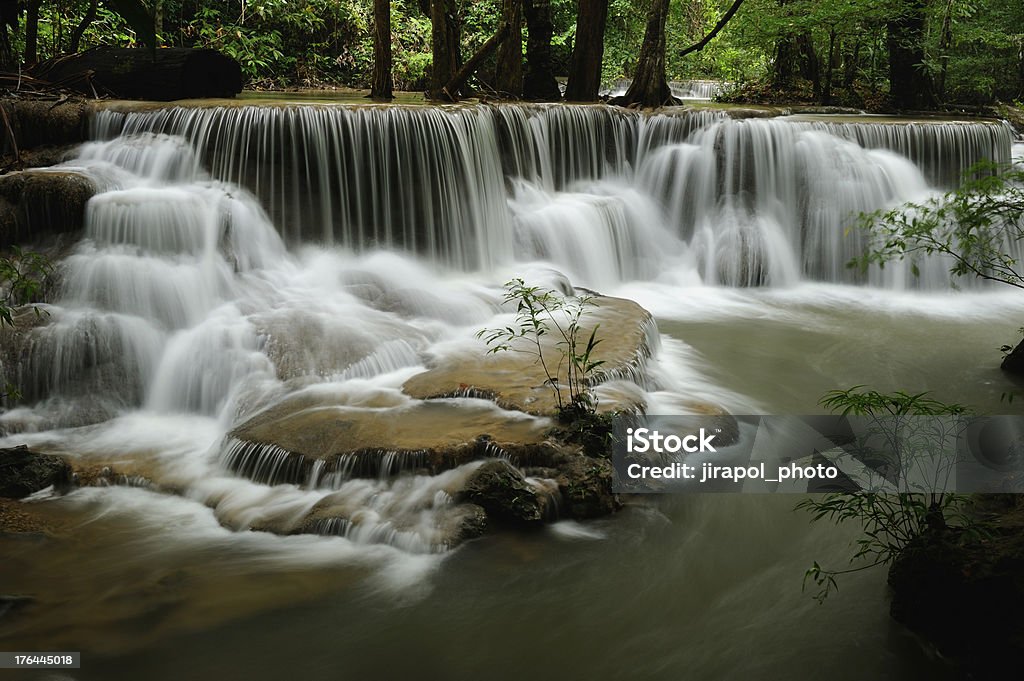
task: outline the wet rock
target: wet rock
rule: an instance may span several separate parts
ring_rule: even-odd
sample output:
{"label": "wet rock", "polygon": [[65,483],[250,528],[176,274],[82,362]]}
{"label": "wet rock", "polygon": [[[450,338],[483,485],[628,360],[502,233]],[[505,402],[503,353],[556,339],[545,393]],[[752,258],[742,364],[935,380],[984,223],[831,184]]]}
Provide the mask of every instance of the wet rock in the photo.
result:
{"label": "wet rock", "polygon": [[837,106],[793,106],[792,113],[797,114],[820,115],[864,115],[865,111],[856,108]]}
{"label": "wet rock", "polygon": [[51,485],[58,489],[64,489],[70,486],[72,479],[72,469],[62,457],[31,452],[25,445],[12,448],[0,449],[0,497],[12,498],[16,499],[25,497]]}
{"label": "wet rock", "polygon": [[1014,375],[1024,377],[1024,341],[1022,341],[1005,356],[1001,364],[1002,370]]}
{"label": "wet rock", "polygon": [[573,458],[560,468],[557,480],[562,498],[561,510],[563,515],[576,519],[585,519],[599,517],[613,513],[622,507],[618,498],[612,491],[612,467],[609,460],[593,458],[588,456],[579,456]]}
{"label": "wet rock", "polygon": [[[91,104],[83,99],[67,99],[56,103],[51,101],[21,100],[9,99],[0,103],[8,117],[19,151],[23,152],[41,147],[48,147],[80,144],[86,141],[88,133],[88,123],[91,112]],[[2,135],[2,153],[9,156],[13,151],[10,141],[9,135]]]}
{"label": "wet rock", "polygon": [[0,619],[5,617],[34,603],[35,599],[29,596],[17,595],[8,595],[0,594]]}
{"label": "wet rock", "polygon": [[18,161],[20,165],[19,169],[43,168],[59,164],[74,158],[80,145],[76,144],[66,145],[48,145],[20,151]]}
{"label": "wet rock", "polygon": [[995,116],[1007,120],[1019,135],[1024,133],[1024,109],[1004,104],[996,106]]}
{"label": "wet rock", "polygon": [[931,642],[943,656],[957,664],[965,677],[978,679],[1005,678],[1006,670],[1014,668],[1024,656],[1024,622],[1019,615],[1024,609],[1024,505],[1016,495],[994,495],[1005,498],[1005,507],[995,515],[997,519],[985,535],[966,534],[958,528],[927,532],[910,543],[890,567],[889,580],[893,592],[891,616]]}
{"label": "wet rock", "polygon": [[498,521],[519,524],[537,523],[544,519],[545,513],[544,505],[536,488],[529,484],[521,471],[504,460],[493,460],[485,463],[476,470],[459,495],[460,499],[482,507],[490,517]]}
{"label": "wet rock", "polygon": [[86,176],[78,172],[46,169],[15,172],[0,176],[0,248],[29,243],[37,243],[59,234],[76,233],[83,230],[86,204],[98,192],[95,184]]}
{"label": "wet rock", "polygon": [[489,525],[487,513],[480,505],[469,503],[457,505],[450,513],[440,519],[438,525],[445,548],[453,548],[465,542],[482,536],[487,530]]}
{"label": "wet rock", "polygon": [[[557,410],[554,394],[536,357],[530,353],[510,352],[488,354],[485,347],[480,352],[439,358],[430,369],[409,379],[402,388],[407,395],[420,399],[464,396],[493,396],[494,401],[504,408],[540,415],[553,415]],[[651,314],[632,301],[608,297],[597,297],[581,325],[580,338],[587,338],[596,325],[600,325],[596,336],[601,339],[592,359],[605,362],[591,379],[594,384],[616,380],[644,381],[645,362],[653,354],[658,338]],[[546,338],[545,356],[557,359],[559,354],[554,333]],[[607,404],[602,401],[601,408],[607,410],[636,410],[640,404]],[[560,380],[563,386],[567,385],[565,362]]]}
{"label": "wet rock", "polygon": [[[323,461],[321,476],[333,473],[354,477],[385,477],[405,471],[441,472],[477,460],[501,455],[508,447],[541,443],[549,422],[510,414],[503,414],[490,405],[458,405],[441,401],[408,402],[401,398],[394,404],[386,393],[376,403],[367,397],[355,405],[341,404],[336,396],[298,393],[261,412],[231,432],[225,455],[225,465],[241,475],[262,483],[306,483],[315,462]],[[491,437],[480,439],[485,432]]]}
{"label": "wet rock", "polygon": [[361,541],[391,543],[395,541],[394,534],[407,532],[409,537],[418,537],[407,542],[407,548],[424,552],[437,552],[449,550],[467,541],[481,536],[486,532],[489,523],[487,514],[483,508],[475,504],[465,503],[438,509],[432,531],[425,533],[423,527],[416,528],[423,508],[404,508],[405,514],[391,515],[385,520],[378,518],[349,497],[341,494],[331,494],[322,500],[298,523],[289,525],[287,519],[264,519],[250,529],[282,534],[314,534],[324,536],[360,537]]}
{"label": "wet rock", "polygon": [[723,109],[724,113],[731,118],[737,120],[743,120],[755,118],[772,118],[787,115],[791,112],[789,109],[773,107],[737,106],[730,106]]}

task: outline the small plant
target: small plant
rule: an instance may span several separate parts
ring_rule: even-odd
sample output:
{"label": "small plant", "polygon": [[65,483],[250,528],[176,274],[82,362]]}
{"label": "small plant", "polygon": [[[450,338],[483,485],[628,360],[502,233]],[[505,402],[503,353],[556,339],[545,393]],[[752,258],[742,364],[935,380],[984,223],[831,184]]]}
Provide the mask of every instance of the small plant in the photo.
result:
{"label": "small plant", "polygon": [[[0,255],[0,327],[14,325],[13,315],[14,307],[39,301],[45,293],[54,268],[46,257],[38,253],[25,251],[16,247],[12,247],[9,255]],[[38,308],[34,308],[37,315],[42,313]]]}
{"label": "small plant", "polygon": [[[831,493],[801,501],[795,508],[813,513],[813,522],[825,519],[839,525],[851,520],[863,525],[863,534],[855,543],[857,548],[850,562],[863,564],[844,570],[828,570],[815,561],[804,575],[804,589],[810,580],[819,588],[814,597],[820,604],[838,587],[837,576],[892,563],[910,542],[927,532],[944,530],[950,520],[969,532],[978,530],[977,526],[964,512],[966,496],[941,492],[944,480],[937,479],[938,485],[922,486],[919,492],[901,492],[865,490],[854,493]],[[886,466],[891,489],[913,489],[911,469],[927,461],[935,461],[957,427],[955,418],[952,431],[943,419],[912,419],[921,416],[958,416],[966,413],[966,408],[958,404],[949,404],[927,397],[927,393],[911,394],[900,392],[885,394],[857,387],[828,392],[819,403],[836,413],[869,417],[868,437],[882,438],[886,445],[885,461],[872,461],[876,465]],[[931,473],[934,478],[941,478],[949,474],[949,465]],[[877,448],[870,448],[877,458]]]}
{"label": "small plant", "polygon": [[[0,255],[0,330],[5,326],[13,327],[15,323],[13,314],[17,306],[39,301],[44,295],[53,271],[53,266],[46,257],[38,253],[24,251],[14,246],[8,255]],[[0,387],[0,399],[20,399],[20,394],[16,386],[7,383]],[[32,307],[38,316],[44,313],[37,307]]]}
{"label": "small plant", "polygon": [[[510,351],[524,352],[534,356],[545,374],[545,384],[551,388],[561,421],[568,423],[596,412],[597,399],[590,385],[595,371],[605,362],[594,359],[594,351],[601,342],[597,337],[598,324],[584,340],[581,323],[588,308],[593,305],[593,296],[569,297],[538,286],[527,286],[523,279],[517,278],[505,283],[504,303],[516,303],[516,321],[514,326],[496,329],[484,329],[477,333],[477,338],[483,338],[489,347],[489,354]],[[554,349],[545,343],[545,336],[555,336]],[[566,378],[564,388],[569,396],[564,396],[561,378],[563,372]]]}

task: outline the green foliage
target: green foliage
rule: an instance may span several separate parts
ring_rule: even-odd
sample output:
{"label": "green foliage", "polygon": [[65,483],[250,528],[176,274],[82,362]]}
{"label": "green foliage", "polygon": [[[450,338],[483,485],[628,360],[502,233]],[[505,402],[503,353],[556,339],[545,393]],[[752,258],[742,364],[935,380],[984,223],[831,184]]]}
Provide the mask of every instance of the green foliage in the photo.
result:
{"label": "green foliage", "polygon": [[[53,272],[53,266],[46,257],[38,253],[24,251],[17,247],[13,247],[8,255],[0,255],[0,327],[14,325],[13,312],[17,306],[38,302],[44,295]],[[38,308],[35,308],[37,314],[41,313]]]}
{"label": "green foliage", "polygon": [[909,203],[892,210],[861,215],[860,225],[869,238],[865,253],[849,264],[864,270],[874,263],[881,267],[893,260],[909,260],[914,274],[919,273],[919,259],[921,255],[943,254],[953,259],[951,274],[956,277],[970,274],[1024,289],[1024,273],[1013,255],[1024,236],[1024,170],[998,168],[989,162],[972,167],[968,174],[971,178],[959,189],[921,203]]}
{"label": "green foliage", "polygon": [[[484,329],[477,333],[477,338],[483,338],[489,347],[489,354],[510,351],[525,352],[535,357],[545,376],[545,384],[551,388],[562,421],[569,422],[596,411],[597,400],[591,386],[591,380],[597,369],[605,362],[594,358],[594,351],[601,342],[597,337],[597,324],[585,338],[581,327],[585,313],[593,304],[593,296],[568,297],[551,290],[536,286],[527,286],[523,279],[518,278],[505,283],[504,303],[516,303],[516,318],[514,326],[495,329]],[[569,396],[563,397],[561,381],[563,370],[566,378],[565,387]],[[546,337],[555,337],[554,347],[545,343]],[[557,353],[557,360],[551,357]]]}
{"label": "green foliage", "polygon": [[[804,589],[812,582],[817,588],[814,598],[821,604],[838,587],[837,576],[891,563],[913,540],[927,532],[943,531],[949,522],[958,525],[966,536],[982,531],[964,511],[967,497],[938,491],[950,473],[947,467],[931,471],[931,485],[918,485],[911,473],[920,471],[934,461],[955,462],[943,449],[955,444],[961,422],[956,418],[967,411],[963,405],[946,403],[927,397],[927,393],[910,394],[903,392],[884,394],[857,386],[846,390],[835,390],[826,394],[819,403],[835,413],[870,417],[870,423],[865,440],[880,440],[889,446],[879,461],[876,447],[868,449],[862,441],[854,445],[875,455],[872,465],[887,471],[884,490],[867,489],[856,493],[834,493],[811,497],[798,503],[796,508],[811,513],[813,522],[824,520],[837,525],[853,522],[864,528],[850,560],[854,567],[841,570],[824,569],[817,561],[804,573]],[[913,419],[920,416],[946,416],[950,419]],[[888,491],[918,487],[920,491]]]}
{"label": "green foliage", "polygon": [[[732,0],[671,0],[667,25],[666,71],[669,79],[722,79],[752,85],[741,92],[766,100],[806,100],[857,106],[884,107],[889,78],[888,27],[917,3],[911,0],[748,0],[719,36],[701,51],[679,58],[678,51],[702,38],[722,16]],[[160,45],[217,47],[239,60],[253,87],[341,85],[367,87],[372,69],[372,1],[366,0],[161,0]],[[938,100],[973,103],[1020,99],[1024,93],[1024,70],[1020,56],[1024,43],[1024,4],[1007,0],[941,0],[925,3],[924,59],[917,69],[930,78]],[[391,0],[395,84],[401,89],[423,89],[431,57],[431,25],[418,0]],[[643,39],[649,0],[609,0],[602,79],[606,84],[632,75]],[[81,50],[102,44],[126,46],[151,43],[154,0],[105,0],[82,37]],[[63,53],[69,47],[70,37],[89,9],[89,0],[43,0],[39,26],[39,57],[45,58]],[[465,59],[496,30],[501,10],[501,0],[453,0]],[[578,9],[577,0],[552,0],[552,62],[557,76],[568,74]],[[16,52],[24,48],[24,31],[19,27],[11,41]],[[483,85],[493,76],[493,59],[479,73]]]}
{"label": "green foliage", "polygon": [[[8,255],[0,254],[0,330],[5,326],[13,327],[15,323],[13,315],[16,307],[40,301],[44,297],[53,273],[53,266],[46,257],[38,253],[24,251],[14,246]],[[20,398],[20,394],[16,386],[6,382],[0,393],[0,400]],[[44,314],[38,307],[34,307],[35,314],[39,315]]]}
{"label": "green foliage", "polygon": [[885,414],[892,416],[909,415],[958,415],[966,413],[967,409],[963,405],[946,403],[927,397],[928,393],[909,394],[901,391],[889,394],[884,394],[870,390],[865,390],[863,386],[855,386],[849,389],[828,391],[818,403],[833,412],[844,416],[849,415],[871,416]]}

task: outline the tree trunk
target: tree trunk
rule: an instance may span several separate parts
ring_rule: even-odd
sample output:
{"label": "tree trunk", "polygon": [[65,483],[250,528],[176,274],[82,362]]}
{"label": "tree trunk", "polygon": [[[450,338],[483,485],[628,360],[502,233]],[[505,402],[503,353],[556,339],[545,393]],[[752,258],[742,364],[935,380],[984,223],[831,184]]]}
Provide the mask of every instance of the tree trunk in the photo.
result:
{"label": "tree trunk", "polygon": [[523,85],[523,95],[525,99],[536,101],[557,101],[562,97],[553,73],[551,62],[551,40],[553,28],[550,0],[523,0],[528,34],[527,43],[526,68]]}
{"label": "tree trunk", "polygon": [[665,60],[666,47],[665,28],[669,6],[669,0],[652,0],[637,68],[629,88],[624,95],[613,100],[615,104],[623,106],[657,107],[678,102],[672,95],[667,82]]}
{"label": "tree trunk", "polygon": [[88,28],[95,19],[97,14],[97,10],[98,0],[90,0],[90,4],[80,23],[76,27],[72,33],[68,51],[70,53],[76,53],[79,51],[81,39]]}
{"label": "tree trunk", "polygon": [[833,28],[829,33],[829,45],[824,84],[822,95],[822,103],[827,105],[831,104],[832,96],[832,89],[835,59],[836,45],[837,36]]}
{"label": "tree trunk", "polygon": [[432,28],[432,50],[433,56],[431,84],[427,96],[432,99],[447,99],[444,89],[458,71],[461,63],[459,43],[459,33],[454,4],[454,0],[431,0],[430,13]]}
{"label": "tree trunk", "polygon": [[12,34],[17,34],[20,14],[20,4],[14,0],[5,0],[0,3],[0,70],[11,71],[16,69],[17,65],[11,42]]}
{"label": "tree trunk", "polygon": [[164,0],[152,0],[154,36],[154,46],[159,48],[162,44],[162,36],[164,28]]}
{"label": "tree trunk", "polygon": [[797,57],[797,50],[791,37],[785,36],[776,41],[775,56],[772,73],[772,87],[778,89],[786,89],[792,84],[795,64]]}
{"label": "tree trunk", "polygon": [[88,94],[105,93],[122,98],[167,101],[179,99],[209,97],[231,97],[242,90],[242,75],[240,67],[236,61],[214,50],[181,48],[166,48],[154,51],[150,48],[121,48],[99,47],[80,53],[59,57],[39,63],[28,72],[30,76]]}
{"label": "tree trunk", "polygon": [[949,57],[948,52],[952,42],[951,15],[953,0],[947,0],[940,37],[939,51],[941,55],[941,72],[938,87],[938,96],[940,100],[945,100],[946,96],[946,82],[947,78]]}
{"label": "tree trunk", "polygon": [[608,11],[608,0],[579,0],[579,7],[577,19],[575,41],[565,97],[569,101],[596,101],[600,90],[604,42],[604,34]]}
{"label": "tree trunk", "polygon": [[370,97],[379,100],[389,100],[393,98],[391,32],[390,0],[374,0],[374,56]]}
{"label": "tree trunk", "polygon": [[24,62],[28,65],[35,64],[38,60],[38,36],[39,14],[41,0],[31,0],[27,3],[26,10],[25,41]]}
{"label": "tree trunk", "polygon": [[[774,89],[787,89],[792,83],[795,64],[798,54],[792,35],[784,34],[777,40],[775,47],[775,57],[773,63],[771,83]],[[786,7],[792,0],[778,0],[779,7]],[[789,16],[788,11],[784,16]]]}
{"label": "tree trunk", "polygon": [[904,12],[887,23],[887,42],[889,61],[890,87],[890,95],[895,107],[899,109],[916,109],[927,108],[933,104],[928,76],[920,67],[924,62],[924,40],[927,0],[906,0]]}
{"label": "tree trunk", "polygon": [[517,98],[523,95],[522,15],[522,0],[503,0],[502,9],[503,20],[509,27],[510,32],[508,38],[503,41],[498,49],[496,60],[496,72],[495,89],[506,96]]}
{"label": "tree trunk", "polygon": [[800,71],[802,78],[811,81],[813,90],[813,97],[816,101],[820,101],[822,96],[821,77],[821,70],[818,56],[814,46],[813,39],[809,33],[804,33],[799,36],[797,40],[798,51],[801,59],[800,66]]}
{"label": "tree trunk", "polygon": [[862,45],[859,36],[854,45],[852,53],[848,56],[845,64],[844,87],[849,90],[852,86],[856,75],[857,66],[859,62]]}

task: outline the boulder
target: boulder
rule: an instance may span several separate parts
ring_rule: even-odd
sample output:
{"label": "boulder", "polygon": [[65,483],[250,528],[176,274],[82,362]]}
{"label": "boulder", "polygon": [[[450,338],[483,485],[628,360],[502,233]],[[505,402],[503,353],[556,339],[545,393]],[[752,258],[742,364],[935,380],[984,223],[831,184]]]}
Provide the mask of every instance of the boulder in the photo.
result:
{"label": "boulder", "polygon": [[85,175],[74,171],[48,169],[15,172],[0,176],[0,249],[28,243],[39,243],[46,238],[61,234],[76,233],[84,228],[86,204],[98,191],[92,180]]}
{"label": "boulder", "polygon": [[613,513],[622,507],[618,498],[612,491],[612,465],[608,459],[599,459],[586,456],[578,456],[572,458],[560,468],[557,480],[562,498],[561,514],[567,517],[577,519],[595,518]]}
{"label": "boulder", "polygon": [[527,482],[521,470],[502,459],[487,461],[475,471],[459,495],[459,500],[477,505],[485,510],[489,517],[501,522],[516,524],[531,524],[541,522],[545,516],[545,506],[538,488]]}
{"label": "boulder", "polygon": [[[67,99],[56,102],[41,100],[8,99],[0,102],[4,110],[20,152],[41,148],[65,147],[80,144],[87,140],[91,110],[91,106],[85,99]],[[10,136],[5,134],[0,143],[0,149],[5,156],[11,156],[14,150],[11,144]]]}
{"label": "boulder", "polygon": [[1009,352],[1004,358],[1001,364],[1002,370],[1014,375],[1024,377],[1024,341],[1021,341],[1018,345]]}
{"label": "boulder", "polygon": [[986,535],[968,534],[956,527],[926,532],[909,543],[890,567],[889,582],[893,590],[891,616],[932,643],[942,656],[954,662],[966,678],[1001,678],[1024,657],[1024,624],[1019,616],[1024,609],[1024,506],[1014,495],[996,495],[1005,498],[1007,508],[1001,511]]}
{"label": "boulder", "polygon": [[72,484],[72,469],[62,457],[31,452],[25,445],[12,448],[0,449],[0,497],[19,499],[30,495],[51,485],[58,489],[65,489]]}

